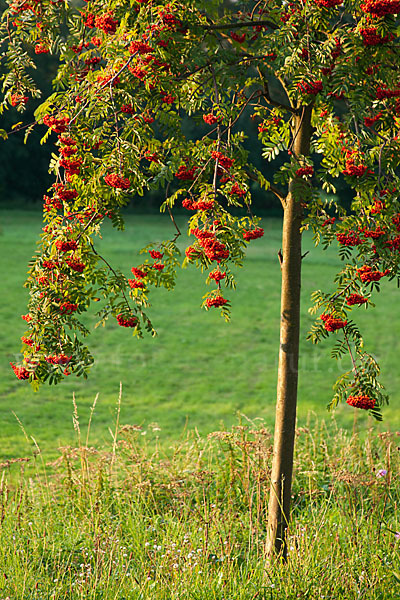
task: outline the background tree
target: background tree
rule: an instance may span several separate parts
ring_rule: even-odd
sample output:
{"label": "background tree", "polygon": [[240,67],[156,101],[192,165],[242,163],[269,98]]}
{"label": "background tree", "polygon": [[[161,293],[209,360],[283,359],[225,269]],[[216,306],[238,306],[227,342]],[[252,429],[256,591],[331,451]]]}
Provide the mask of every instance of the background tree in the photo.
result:
{"label": "background tree", "polygon": [[[249,184],[253,180],[280,199],[284,212],[282,249],[279,254],[282,272],[281,329],[275,442],[268,515],[267,554],[286,553],[285,534],[289,517],[297,395],[302,230],[312,228],[316,241],[327,246],[337,238],[344,263],[331,292],[314,293],[314,312],[322,311],[309,336],[315,342],[334,333],[334,358],[350,353],[353,368],[336,382],[333,404],[345,399],[349,405],[368,410],[378,419],[386,398],[377,379],[379,368],[373,357],[364,351],[362,337],[350,314],[354,307],[369,305],[382,277],[398,278],[400,238],[398,193],[400,86],[398,75],[398,0],[339,1],[335,0],[236,2],[233,8],[216,1],[176,0],[90,1],[82,8],[45,0],[13,0],[1,19],[6,68],[4,106],[23,107],[38,91],[29,71],[35,66],[31,55],[52,52],[60,57],[53,91],[36,112],[36,121],[48,127],[43,139],[57,146],[50,163],[56,181],[44,198],[44,227],[39,253],[33,259],[27,284],[30,290],[28,330],[23,337],[23,363],[13,366],[16,376],[36,386],[45,381],[55,384],[71,373],[86,376],[93,359],[82,339],[89,333],[78,317],[101,295],[105,301],[98,314],[102,324],[111,316],[138,336],[155,331],[146,313],[151,286],[173,288],[179,257],[177,226],[175,238],[147,248],[142,264],[132,266],[133,280],[118,271],[96,251],[95,238],[105,217],[122,229],[121,209],[132,195],[159,188],[167,190],[162,209],[171,213],[177,203],[192,213],[187,225],[194,242],[186,249],[184,264],[192,263],[208,273],[207,282],[216,286],[202,298],[205,309],[219,308],[228,320],[230,306],[221,289],[236,286],[230,265],[241,265],[248,242],[264,234],[252,212]],[[256,120],[266,162],[282,155],[281,167],[263,172],[249,162],[240,119],[249,112]],[[355,193],[348,215],[340,202],[324,201],[320,191],[335,192],[334,180],[342,174]],[[186,118],[208,125],[208,134],[189,140],[181,126]]]}

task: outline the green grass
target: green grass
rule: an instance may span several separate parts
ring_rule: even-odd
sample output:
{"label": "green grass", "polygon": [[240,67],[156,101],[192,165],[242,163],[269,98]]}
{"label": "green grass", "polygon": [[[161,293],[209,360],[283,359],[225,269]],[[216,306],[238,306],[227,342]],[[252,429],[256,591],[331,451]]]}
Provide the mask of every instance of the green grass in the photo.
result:
{"label": "green grass", "polygon": [[84,433],[73,447],[62,448],[58,458],[45,466],[46,456],[36,451],[29,477],[23,474],[24,463],[2,464],[3,475],[0,487],[0,597],[5,600],[280,600],[284,599],[397,600],[400,596],[400,540],[396,535],[400,530],[400,461],[396,434],[377,435],[370,430],[365,440],[315,421],[310,428],[300,428],[297,433],[292,518],[288,534],[288,564],[266,564],[263,556],[266,528],[266,512],[272,437],[262,425],[247,424],[211,434],[208,439],[192,434],[166,453],[150,451],[147,437],[134,428],[112,426],[117,433],[113,444],[99,450],[91,447]]}
{"label": "green grass", "polygon": [[[89,343],[97,361],[88,380],[71,379],[57,387],[44,387],[37,393],[15,378],[8,363],[17,359],[24,327],[20,315],[25,313],[27,295],[23,287],[27,263],[34,251],[41,224],[40,213],[16,210],[0,212],[0,267],[3,295],[0,311],[0,340],[2,351],[0,370],[0,445],[3,458],[23,456],[28,448],[13,413],[21,420],[29,435],[34,435],[41,447],[52,450],[71,441],[66,424],[71,420],[73,392],[80,408],[82,426],[87,423],[93,398],[99,393],[92,435],[95,442],[101,445],[109,439],[108,425],[113,417],[121,381],[123,389],[122,421],[129,424],[156,423],[161,427],[165,445],[179,438],[185,425],[205,435],[223,421],[228,427],[234,422],[238,411],[251,418],[262,418],[269,426],[273,424],[279,332],[279,298],[280,276],[277,252],[280,246],[280,221],[265,220],[266,235],[250,245],[245,266],[238,274],[238,290],[227,294],[233,305],[231,324],[226,324],[216,311],[203,312],[199,307],[205,288],[203,275],[193,268],[181,271],[175,292],[153,291],[151,314],[159,334],[157,338],[133,339],[128,331],[111,322],[106,327],[95,330]],[[310,237],[305,236],[305,247],[310,251],[303,263],[302,322],[299,395],[299,425],[304,424],[310,411],[329,421],[330,417],[325,408],[331,396],[331,386],[341,369],[329,356],[331,342],[315,347],[305,340],[312,319],[307,312],[310,302],[310,293],[317,288],[330,289],[330,282],[338,266],[335,250],[324,252],[313,247]],[[368,349],[377,356],[382,367],[382,378],[391,396],[391,407],[384,411],[383,430],[400,426],[400,420],[396,408],[399,398],[400,377],[398,366],[400,315],[395,310],[398,290],[385,281],[376,310],[357,309]],[[132,266],[140,262],[138,250],[150,241],[157,241],[173,236],[174,230],[166,216],[128,216],[124,234],[107,227],[99,246],[106,257],[128,275]],[[337,423],[344,426],[352,425],[353,413],[346,405],[336,412]],[[367,417],[359,411],[359,427],[364,430],[368,424]],[[188,244],[184,233],[182,249]]]}

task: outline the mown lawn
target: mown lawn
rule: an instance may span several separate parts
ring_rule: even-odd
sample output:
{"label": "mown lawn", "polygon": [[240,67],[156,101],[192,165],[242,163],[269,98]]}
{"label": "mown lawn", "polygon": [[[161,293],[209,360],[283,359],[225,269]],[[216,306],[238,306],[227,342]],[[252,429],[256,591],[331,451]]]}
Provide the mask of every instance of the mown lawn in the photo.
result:
{"label": "mown lawn", "polygon": [[[100,445],[110,437],[108,429],[114,418],[120,383],[123,387],[121,422],[133,424],[159,423],[166,444],[180,437],[185,427],[207,434],[222,422],[229,426],[236,421],[238,412],[251,419],[262,418],[269,426],[273,425],[278,345],[280,272],[277,255],[280,245],[280,220],[264,220],[265,237],[251,243],[245,267],[238,274],[238,290],[226,294],[232,302],[232,321],[227,325],[216,311],[203,312],[199,308],[205,288],[203,276],[192,267],[181,272],[175,292],[154,291],[151,313],[159,335],[154,339],[134,340],[129,332],[110,322],[107,327],[95,330],[89,342],[97,361],[87,381],[72,379],[56,387],[44,387],[37,393],[15,378],[8,363],[17,360],[24,324],[19,315],[26,313],[26,291],[22,288],[28,262],[35,248],[35,242],[41,227],[40,212],[3,210],[0,214],[0,268],[3,285],[3,300],[0,307],[0,342],[2,350],[0,368],[0,441],[2,458],[21,456],[27,452],[27,443],[14,414],[20,419],[28,436],[33,436],[41,448],[54,449],[72,441],[72,398],[75,393],[82,426],[87,422],[93,400],[99,392],[91,438]],[[317,288],[327,288],[339,264],[334,249],[327,252],[313,248],[311,237],[305,236],[305,246],[310,252],[304,260],[299,402],[299,424],[304,425],[312,412],[320,419],[331,419],[325,408],[331,396],[332,385],[340,370],[338,365],[329,358],[331,342],[315,347],[305,340],[312,320],[308,313],[311,292]],[[357,309],[367,348],[378,357],[382,368],[382,378],[391,396],[391,407],[385,410],[381,430],[400,428],[400,416],[398,411],[400,374],[398,368],[400,319],[396,287],[385,281],[375,310]],[[125,232],[120,233],[107,226],[98,246],[110,262],[128,275],[131,267],[140,262],[138,250],[151,241],[166,239],[175,233],[166,216],[141,216],[127,215]],[[336,411],[335,419],[339,425],[352,427],[353,411],[344,405]],[[368,418],[359,410],[358,425],[361,431],[368,426]],[[182,250],[188,245],[185,233],[182,237]]]}

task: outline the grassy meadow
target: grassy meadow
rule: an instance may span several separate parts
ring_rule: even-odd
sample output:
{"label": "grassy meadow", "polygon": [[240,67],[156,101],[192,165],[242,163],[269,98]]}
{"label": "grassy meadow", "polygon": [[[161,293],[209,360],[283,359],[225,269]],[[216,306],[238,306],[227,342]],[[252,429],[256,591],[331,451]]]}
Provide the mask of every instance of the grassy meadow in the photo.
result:
{"label": "grassy meadow", "polygon": [[[369,431],[365,439],[341,430],[334,433],[322,423],[297,430],[291,525],[288,532],[288,563],[265,564],[264,554],[267,496],[273,437],[260,424],[248,423],[202,437],[194,433],[165,453],[158,449],[150,451],[142,431],[135,426],[117,426],[113,443],[99,449],[86,445],[87,431],[77,432],[75,447],[62,448],[58,457],[46,465],[41,454],[30,460],[30,476],[24,475],[25,461],[4,468],[0,488],[0,597],[5,600],[293,600],[297,599],[372,600],[397,600],[400,596],[400,497],[398,435]],[[15,476],[10,486],[10,472]]]}
{"label": "grassy meadow", "polygon": [[[280,245],[280,220],[264,220],[265,236],[251,243],[245,265],[237,274],[238,288],[225,294],[232,302],[232,321],[227,325],[217,310],[206,313],[199,308],[205,288],[204,277],[194,268],[181,270],[175,291],[153,290],[151,315],[158,332],[157,338],[133,339],[129,331],[110,321],[106,327],[96,329],[88,342],[97,360],[88,380],[70,379],[55,387],[43,386],[37,394],[25,382],[17,381],[8,363],[17,360],[24,327],[20,315],[25,314],[27,294],[23,287],[27,263],[34,251],[41,224],[40,212],[4,210],[0,212],[0,269],[4,295],[0,306],[0,336],[2,360],[0,364],[0,446],[3,459],[21,456],[27,451],[26,441],[15,416],[21,421],[29,437],[33,435],[41,448],[52,451],[70,441],[72,434],[72,398],[74,393],[79,409],[82,427],[87,423],[94,398],[99,394],[91,435],[95,443],[107,442],[121,382],[123,391],[121,418],[124,423],[146,425],[157,423],[162,430],[165,443],[179,439],[185,428],[196,429],[203,436],[223,423],[228,427],[236,422],[238,413],[251,419],[260,418],[269,426],[273,425],[279,331],[279,297],[280,275],[277,255]],[[313,246],[310,236],[305,235],[305,248],[310,250],[303,263],[302,326],[299,393],[299,424],[305,424],[310,412],[328,421],[333,417],[325,408],[331,396],[331,388],[341,366],[330,358],[330,341],[315,347],[305,339],[312,320],[308,312],[311,291],[318,288],[329,289],[331,279],[339,265],[334,249],[325,252]],[[382,367],[382,378],[391,396],[391,406],[385,410],[381,430],[400,427],[398,410],[400,374],[398,367],[400,316],[394,309],[397,305],[397,289],[385,281],[376,310],[356,309],[368,349],[378,357]],[[116,232],[108,223],[98,246],[108,260],[129,275],[130,267],[140,263],[139,250],[149,242],[166,239],[175,233],[167,216],[143,216],[127,215],[125,232]],[[335,420],[340,426],[353,426],[353,410],[344,405],[336,411]],[[358,423],[362,430],[368,425],[367,417],[359,410]],[[180,243],[185,249],[188,239],[185,232]],[[92,314],[88,324],[96,323]]]}

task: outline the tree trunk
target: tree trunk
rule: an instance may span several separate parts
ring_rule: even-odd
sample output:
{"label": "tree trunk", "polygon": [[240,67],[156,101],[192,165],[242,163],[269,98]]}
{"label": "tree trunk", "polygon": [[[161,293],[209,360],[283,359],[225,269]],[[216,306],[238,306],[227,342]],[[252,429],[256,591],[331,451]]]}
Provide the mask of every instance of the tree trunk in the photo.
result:
{"label": "tree trunk", "polygon": [[[284,208],[281,267],[282,275],[281,302],[280,342],[275,429],[270,492],[268,513],[266,553],[268,560],[279,554],[286,560],[286,530],[289,522],[296,418],[299,346],[300,316],[301,260],[301,232],[302,210],[299,192],[294,193],[294,186],[304,185],[304,181],[294,180],[289,183],[289,191]],[[293,149],[295,157],[308,156],[310,149],[312,106],[307,106],[294,118],[293,131],[294,139]]]}

